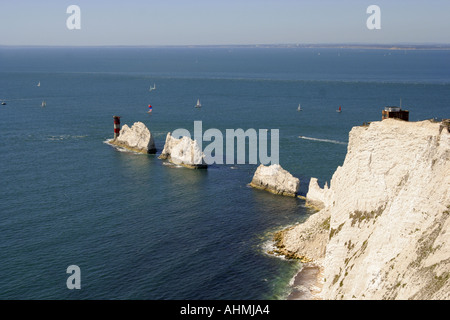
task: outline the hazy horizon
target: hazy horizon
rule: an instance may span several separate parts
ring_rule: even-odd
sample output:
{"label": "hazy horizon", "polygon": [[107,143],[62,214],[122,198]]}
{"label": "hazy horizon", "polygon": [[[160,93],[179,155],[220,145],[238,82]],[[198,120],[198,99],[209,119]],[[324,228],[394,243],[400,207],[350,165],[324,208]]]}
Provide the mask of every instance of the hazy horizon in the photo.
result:
{"label": "hazy horizon", "polygon": [[185,48],[194,47],[220,47],[224,48],[231,47],[295,47],[304,48],[325,47],[336,48],[343,47],[341,48],[362,47],[378,47],[382,48],[395,47],[409,47],[413,48],[417,47],[440,48],[441,46],[445,48],[450,48],[450,43],[429,43],[423,42],[425,43],[269,43],[241,44],[190,44],[186,45],[178,44],[154,45],[123,45],[119,44],[115,45],[101,45],[97,44],[87,45],[80,44],[80,45],[17,45],[0,44],[0,47],[28,47],[43,48],[47,47],[52,48],[84,48],[107,47],[119,47],[142,48],[158,48],[181,47]]}

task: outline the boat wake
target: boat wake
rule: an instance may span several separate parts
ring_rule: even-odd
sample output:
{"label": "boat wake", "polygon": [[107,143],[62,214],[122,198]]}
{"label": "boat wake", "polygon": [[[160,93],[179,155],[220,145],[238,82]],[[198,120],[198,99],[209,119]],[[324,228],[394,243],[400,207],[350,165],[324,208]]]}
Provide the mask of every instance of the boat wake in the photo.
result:
{"label": "boat wake", "polygon": [[300,139],[315,141],[322,142],[337,144],[346,145],[348,144],[346,142],[336,141],[338,140],[322,139],[316,138],[303,136],[299,136]]}
{"label": "boat wake", "polygon": [[47,140],[52,141],[68,140],[71,139],[82,139],[87,137],[87,135],[52,135],[48,137]]}

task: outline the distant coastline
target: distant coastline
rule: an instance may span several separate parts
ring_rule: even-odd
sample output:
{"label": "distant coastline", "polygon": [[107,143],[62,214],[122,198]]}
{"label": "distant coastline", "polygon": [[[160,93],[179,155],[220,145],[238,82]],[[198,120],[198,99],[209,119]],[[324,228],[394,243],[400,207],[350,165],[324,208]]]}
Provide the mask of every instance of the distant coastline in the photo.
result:
{"label": "distant coastline", "polygon": [[55,46],[51,45],[8,45],[0,44],[0,48],[226,48],[230,49],[235,48],[307,48],[338,49],[355,49],[386,50],[450,50],[450,44],[368,44],[353,44],[349,43],[337,44],[299,44],[291,43],[289,44],[231,44],[191,45],[89,45],[69,46],[59,45]]}

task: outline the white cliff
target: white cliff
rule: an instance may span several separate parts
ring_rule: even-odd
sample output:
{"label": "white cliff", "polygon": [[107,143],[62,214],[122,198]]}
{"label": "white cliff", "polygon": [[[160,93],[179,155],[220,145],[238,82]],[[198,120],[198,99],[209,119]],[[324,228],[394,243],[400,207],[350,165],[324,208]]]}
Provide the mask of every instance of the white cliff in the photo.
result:
{"label": "white cliff", "polygon": [[154,154],[156,151],[155,145],[153,137],[151,133],[144,123],[140,122],[136,122],[130,127],[124,123],[117,138],[109,141],[112,144],[137,152]]}
{"label": "white cliff", "polygon": [[299,179],[292,176],[289,172],[285,170],[278,164],[274,164],[269,166],[265,166],[261,164],[257,169],[250,184],[252,187],[269,191],[273,193],[288,196],[296,196],[299,188],[300,183]]}
{"label": "white cliff", "polygon": [[450,299],[450,134],[446,126],[429,121],[415,122],[388,119],[380,122],[374,122],[367,126],[355,127],[350,132],[348,150],[344,163],[333,175],[329,189],[319,189],[316,179],[311,181],[307,199],[322,203],[323,209],[313,215],[304,223],[288,229],[282,234],[283,249],[297,255],[309,257],[322,266],[324,279],[322,294],[323,299]]}
{"label": "white cliff", "polygon": [[178,139],[171,136],[170,131],[166,137],[165,145],[163,150],[159,158],[162,159],[166,159],[175,164],[184,166],[190,168],[195,169],[206,168],[207,166],[204,160],[204,155],[196,140],[193,140],[185,136]]}

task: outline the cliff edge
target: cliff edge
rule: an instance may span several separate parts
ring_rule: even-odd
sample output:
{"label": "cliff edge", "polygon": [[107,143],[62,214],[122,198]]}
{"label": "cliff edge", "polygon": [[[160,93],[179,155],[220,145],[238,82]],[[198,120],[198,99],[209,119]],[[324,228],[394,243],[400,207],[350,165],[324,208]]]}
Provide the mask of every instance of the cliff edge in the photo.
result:
{"label": "cliff edge", "polygon": [[320,188],[315,179],[311,179],[307,200],[323,208],[305,222],[285,230],[281,235],[283,248],[299,256],[308,256],[323,267],[324,281],[321,296],[325,299],[450,299],[450,132],[442,129],[442,124],[430,121],[412,122],[390,119],[374,122],[367,126],[355,127],[350,131],[348,150],[342,167],[338,167],[331,180],[330,187]]}

